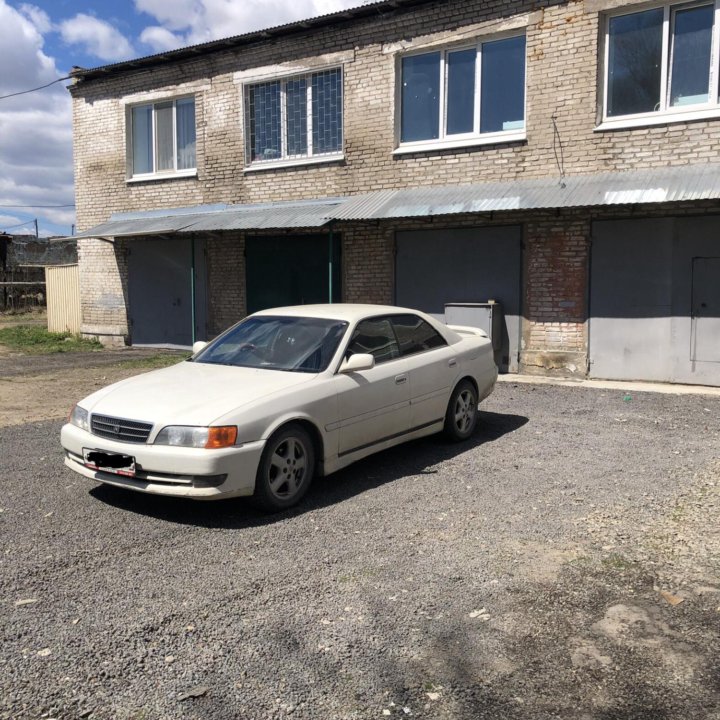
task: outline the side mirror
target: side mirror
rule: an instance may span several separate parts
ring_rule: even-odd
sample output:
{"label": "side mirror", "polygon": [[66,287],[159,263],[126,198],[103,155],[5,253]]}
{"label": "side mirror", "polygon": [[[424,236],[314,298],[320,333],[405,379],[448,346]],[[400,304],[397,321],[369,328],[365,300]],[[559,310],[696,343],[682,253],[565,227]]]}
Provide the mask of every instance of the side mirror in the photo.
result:
{"label": "side mirror", "polygon": [[203,349],[208,345],[208,343],[204,341],[197,341],[193,344],[192,349],[192,354],[194,355],[201,351]]}
{"label": "side mirror", "polygon": [[375,365],[375,360],[374,356],[370,354],[358,353],[359,354],[354,354],[348,358],[344,359],[340,367],[339,372],[345,374],[372,369]]}

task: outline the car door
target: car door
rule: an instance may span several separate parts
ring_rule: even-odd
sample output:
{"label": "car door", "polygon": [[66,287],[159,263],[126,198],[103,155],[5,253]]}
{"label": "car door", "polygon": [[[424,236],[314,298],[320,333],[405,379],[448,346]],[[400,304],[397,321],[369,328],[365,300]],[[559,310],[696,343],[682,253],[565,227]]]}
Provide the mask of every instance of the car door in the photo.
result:
{"label": "car door", "polygon": [[385,440],[406,433],[409,427],[410,405],[410,392],[407,370],[407,361],[401,357],[397,341],[389,317],[377,317],[361,321],[355,330],[347,348],[347,354],[368,353],[375,357],[375,366],[369,370],[344,374],[340,373],[336,376],[339,417],[338,450],[340,456],[368,448]]}
{"label": "car door", "polygon": [[437,331],[426,321],[414,314],[403,314],[391,317],[394,330],[399,344],[401,356],[406,359],[410,386],[410,428],[414,430],[429,426],[444,419],[450,395],[458,375],[458,363],[455,351]]}

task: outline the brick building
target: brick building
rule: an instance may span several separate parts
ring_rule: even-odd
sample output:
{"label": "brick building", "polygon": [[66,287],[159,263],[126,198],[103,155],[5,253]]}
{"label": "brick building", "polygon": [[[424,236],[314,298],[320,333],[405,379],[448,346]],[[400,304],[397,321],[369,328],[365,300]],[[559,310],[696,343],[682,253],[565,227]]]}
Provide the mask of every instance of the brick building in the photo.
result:
{"label": "brick building", "polygon": [[341,13],[92,70],[75,69],[72,93],[83,331],[107,342],[186,344],[217,333],[255,309],[283,304],[332,300],[392,303],[417,307],[442,317],[447,303],[497,301],[504,310],[501,362],[507,370],[720,385],[720,164],[715,164],[720,142],[720,31],[714,4],[605,0],[570,1],[386,0]]}

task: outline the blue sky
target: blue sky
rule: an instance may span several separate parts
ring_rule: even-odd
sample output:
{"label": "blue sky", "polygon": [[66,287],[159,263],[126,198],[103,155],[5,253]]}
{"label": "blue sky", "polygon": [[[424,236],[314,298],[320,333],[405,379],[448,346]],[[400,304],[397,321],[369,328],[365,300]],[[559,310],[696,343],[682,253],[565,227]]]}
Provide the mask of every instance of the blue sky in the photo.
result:
{"label": "blue sky", "polygon": [[[95,67],[340,10],[362,4],[365,0],[94,0],[38,0],[31,2],[16,0],[0,0],[0,97],[40,86],[67,75],[73,66]],[[43,90],[0,100],[0,229],[14,233],[33,233],[36,218],[42,235],[70,234],[75,222],[72,156],[71,105],[65,81]]]}

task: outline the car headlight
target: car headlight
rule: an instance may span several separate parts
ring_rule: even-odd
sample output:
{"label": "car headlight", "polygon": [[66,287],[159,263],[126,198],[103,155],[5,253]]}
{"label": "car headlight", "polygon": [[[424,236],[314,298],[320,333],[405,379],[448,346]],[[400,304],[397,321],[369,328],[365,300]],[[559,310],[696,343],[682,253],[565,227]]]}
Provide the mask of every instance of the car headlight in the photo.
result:
{"label": "car headlight", "polygon": [[230,447],[236,444],[237,436],[237,426],[198,427],[188,426],[167,426],[159,432],[153,444],[181,447],[216,449]]}
{"label": "car headlight", "polygon": [[71,411],[68,420],[69,423],[82,429],[89,432],[89,412],[78,405],[75,405]]}

